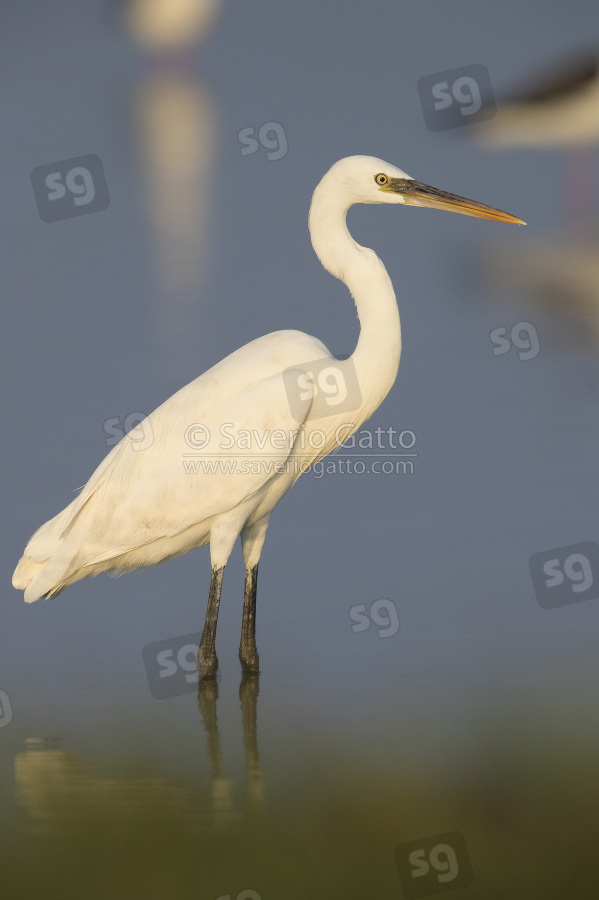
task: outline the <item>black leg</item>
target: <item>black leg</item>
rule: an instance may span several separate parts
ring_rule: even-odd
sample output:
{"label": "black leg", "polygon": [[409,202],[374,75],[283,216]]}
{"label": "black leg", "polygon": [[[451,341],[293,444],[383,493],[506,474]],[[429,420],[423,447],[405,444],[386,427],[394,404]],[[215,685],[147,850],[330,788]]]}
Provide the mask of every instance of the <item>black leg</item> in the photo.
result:
{"label": "black leg", "polygon": [[243,672],[253,674],[259,672],[259,659],[255,637],[256,603],[258,568],[258,564],[245,570],[245,582],[243,616],[241,638],[239,650],[239,657]]}
{"label": "black leg", "polygon": [[204,628],[198,652],[198,668],[199,676],[213,675],[218,669],[218,661],[215,650],[215,639],[224,568],[213,568],[211,579],[208,603]]}

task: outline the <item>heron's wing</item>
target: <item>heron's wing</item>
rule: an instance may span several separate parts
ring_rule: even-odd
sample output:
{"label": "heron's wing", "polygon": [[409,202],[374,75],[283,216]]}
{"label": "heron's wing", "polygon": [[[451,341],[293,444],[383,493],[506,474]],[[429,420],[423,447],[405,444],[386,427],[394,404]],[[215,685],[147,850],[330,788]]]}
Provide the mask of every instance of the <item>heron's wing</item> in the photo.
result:
{"label": "heron's wing", "polygon": [[[25,591],[26,601],[55,594],[74,579],[73,572],[81,577],[112,567],[105,564],[90,568],[90,560],[111,560],[124,553],[203,522],[259,491],[274,477],[274,460],[266,458],[260,465],[246,463],[240,472],[231,469],[232,457],[240,448],[227,437],[219,465],[203,466],[190,457],[190,426],[204,424],[218,443],[223,425],[230,433],[229,423],[246,424],[260,436],[267,429],[289,432],[303,423],[297,407],[290,411],[282,373],[289,367],[329,355],[325,346],[315,338],[297,331],[279,331],[254,340],[230,355],[169,398],[128,435],[107,456],[72,503],[38,529],[28,543],[13,576],[14,586]],[[174,549],[163,553],[164,559],[200,545],[196,528],[193,542],[184,547],[179,537],[172,538]],[[157,544],[154,559],[143,554],[130,564],[132,568],[161,561]],[[284,458],[289,442],[279,441],[274,449]],[[184,461],[197,463],[196,468],[183,466]],[[257,447],[265,458],[268,447]],[[305,401],[306,416],[311,401]]]}
{"label": "heron's wing", "polygon": [[[170,397],[116,445],[93,473],[76,498],[61,512],[38,529],[27,544],[23,558],[38,563],[48,559],[73,526],[83,509],[94,498],[98,505],[108,502],[118,506],[130,493],[134,485],[147,487],[158,480],[158,486],[169,484],[176,474],[176,463],[182,466],[184,460],[190,459],[188,468],[192,469],[194,447],[198,434],[192,427],[196,424],[207,426],[212,436],[212,454],[218,452],[219,426],[243,414],[243,409],[227,411],[227,406],[236,401],[247,408],[246,427],[259,430],[263,427],[258,418],[254,423],[252,415],[258,416],[268,408],[267,397],[269,389],[259,386],[268,378],[285,372],[288,367],[300,362],[329,355],[326,347],[317,339],[301,332],[288,330],[271,333],[255,340],[234,352]],[[288,411],[285,398],[281,394],[279,401],[281,428],[286,424]],[[203,498],[197,513],[204,518],[202,511],[216,493],[212,490]],[[206,465],[206,474],[214,485],[218,472],[211,473]],[[301,423],[301,397],[294,423]],[[202,472],[198,472],[193,484],[199,485]],[[231,443],[228,436],[221,436],[225,444]],[[254,388],[252,395],[244,392]]]}
{"label": "heron's wing", "polygon": [[61,539],[63,539],[83,507],[92,497],[103,482],[109,478],[112,470],[127,453],[128,445],[132,438],[127,434],[110,452],[94,472],[86,484],[75,499],[58,514],[40,527],[34,534],[25,548],[25,557],[34,562],[46,561],[54,551]]}
{"label": "heron's wing", "polygon": [[[21,564],[32,576],[26,589],[25,600],[58,593],[80,570],[98,567],[97,571],[118,566],[118,557],[159,540],[176,536],[190,528],[229,511],[261,491],[284,470],[298,432],[309,412],[312,396],[304,398],[299,422],[297,398],[292,412],[283,375],[279,373],[244,387],[223,407],[217,398],[197,398],[193,405],[193,382],[150,415],[144,425],[154,440],[137,452],[131,434],[122,440],[93,475],[80,496],[55,519],[45,525],[30,543],[39,560],[44,550],[59,533],[58,542],[42,566],[32,570],[32,554],[27,547]],[[198,424],[212,436],[207,446],[193,456],[189,440]],[[161,561],[163,553],[145,560],[135,565],[147,565]]]}
{"label": "heron's wing", "polygon": [[[245,388],[215,416],[210,416],[196,422],[188,412],[165,428],[158,419],[155,424],[156,444],[131,459],[132,450],[111,472],[109,481],[102,490],[102,513],[111,510],[110,524],[105,533],[109,537],[86,564],[91,565],[112,558],[161,538],[174,536],[190,527],[233,509],[260,491],[284,470],[299,430],[307,418],[312,400],[312,394],[291,409],[284,377],[279,373]],[[211,435],[208,443],[199,447],[195,446],[205,434]]]}

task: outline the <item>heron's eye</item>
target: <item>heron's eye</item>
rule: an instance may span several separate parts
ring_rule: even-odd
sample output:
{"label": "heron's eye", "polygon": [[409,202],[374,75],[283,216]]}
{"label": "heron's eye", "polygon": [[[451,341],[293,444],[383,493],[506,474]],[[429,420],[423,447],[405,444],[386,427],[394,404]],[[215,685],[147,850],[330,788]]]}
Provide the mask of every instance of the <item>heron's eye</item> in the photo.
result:
{"label": "heron's eye", "polygon": [[382,173],[380,173],[375,176],[375,181],[379,186],[385,185],[388,181],[388,179],[386,175]]}

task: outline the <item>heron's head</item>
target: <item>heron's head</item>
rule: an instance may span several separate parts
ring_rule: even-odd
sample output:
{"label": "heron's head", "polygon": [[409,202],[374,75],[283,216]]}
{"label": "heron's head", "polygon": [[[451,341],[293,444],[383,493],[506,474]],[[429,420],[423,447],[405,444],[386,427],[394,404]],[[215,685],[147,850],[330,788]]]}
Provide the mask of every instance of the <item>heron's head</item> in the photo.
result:
{"label": "heron's head", "polygon": [[525,224],[522,220],[498,209],[430,186],[417,181],[398,168],[374,157],[364,156],[351,156],[343,159],[334,164],[321,181],[321,184],[329,194],[335,193],[347,208],[356,203],[392,203],[413,206],[431,207],[476,217],[519,224]]}

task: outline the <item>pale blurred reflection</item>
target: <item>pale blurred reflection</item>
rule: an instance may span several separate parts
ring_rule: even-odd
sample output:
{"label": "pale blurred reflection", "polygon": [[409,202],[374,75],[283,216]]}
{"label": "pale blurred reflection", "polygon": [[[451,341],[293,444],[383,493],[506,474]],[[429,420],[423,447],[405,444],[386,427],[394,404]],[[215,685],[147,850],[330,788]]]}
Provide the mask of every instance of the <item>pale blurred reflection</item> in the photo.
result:
{"label": "pale blurred reflection", "polygon": [[236,802],[234,790],[235,780],[225,776],[217,714],[218,686],[215,678],[205,678],[198,685],[198,703],[206,735],[211,772],[208,788],[203,779],[167,777],[160,771],[164,766],[142,759],[89,756],[65,750],[61,738],[31,738],[26,740],[25,749],[15,755],[15,793],[17,803],[28,812],[30,830],[37,834],[50,833],[72,816],[118,815],[169,814],[212,827],[220,827],[264,811],[264,787],[258,751],[257,720],[258,676],[243,676],[239,690],[242,718],[244,752],[246,765],[244,799]]}
{"label": "pale blurred reflection", "polygon": [[184,70],[151,71],[137,87],[134,97],[134,109],[144,181],[144,194],[156,244],[154,262],[164,300],[157,324],[169,353],[180,354],[193,345],[193,339],[197,329],[192,326],[193,314],[201,300],[201,284],[208,257],[209,232],[207,227],[211,200],[209,184],[216,146],[216,120],[209,92]]}
{"label": "pale blurred reflection", "polygon": [[123,18],[127,31],[141,45],[154,51],[177,50],[191,46],[201,39],[213,23],[221,4],[221,0],[129,0],[123,12]]}
{"label": "pale blurred reflection", "polygon": [[69,817],[84,815],[91,818],[97,815],[138,814],[144,809],[182,814],[194,818],[204,818],[209,811],[205,799],[200,792],[190,791],[190,782],[154,774],[150,765],[138,761],[86,756],[62,749],[62,741],[39,738],[26,740],[26,750],[15,755],[15,790],[17,803],[28,812],[30,832],[37,834],[52,833],[58,825],[63,826]]}
{"label": "pale blurred reflection", "polygon": [[217,121],[210,92],[201,82],[190,54],[206,36],[220,9],[221,0],[128,0],[121,11],[123,27],[145,53],[149,66],[134,91],[132,103],[145,202],[155,242],[153,257],[159,293],[163,297],[156,327],[164,343],[165,355],[172,364],[185,368],[186,358],[193,353],[197,323],[195,319],[208,258],[209,232],[207,225],[211,201],[210,183],[217,142]]}

